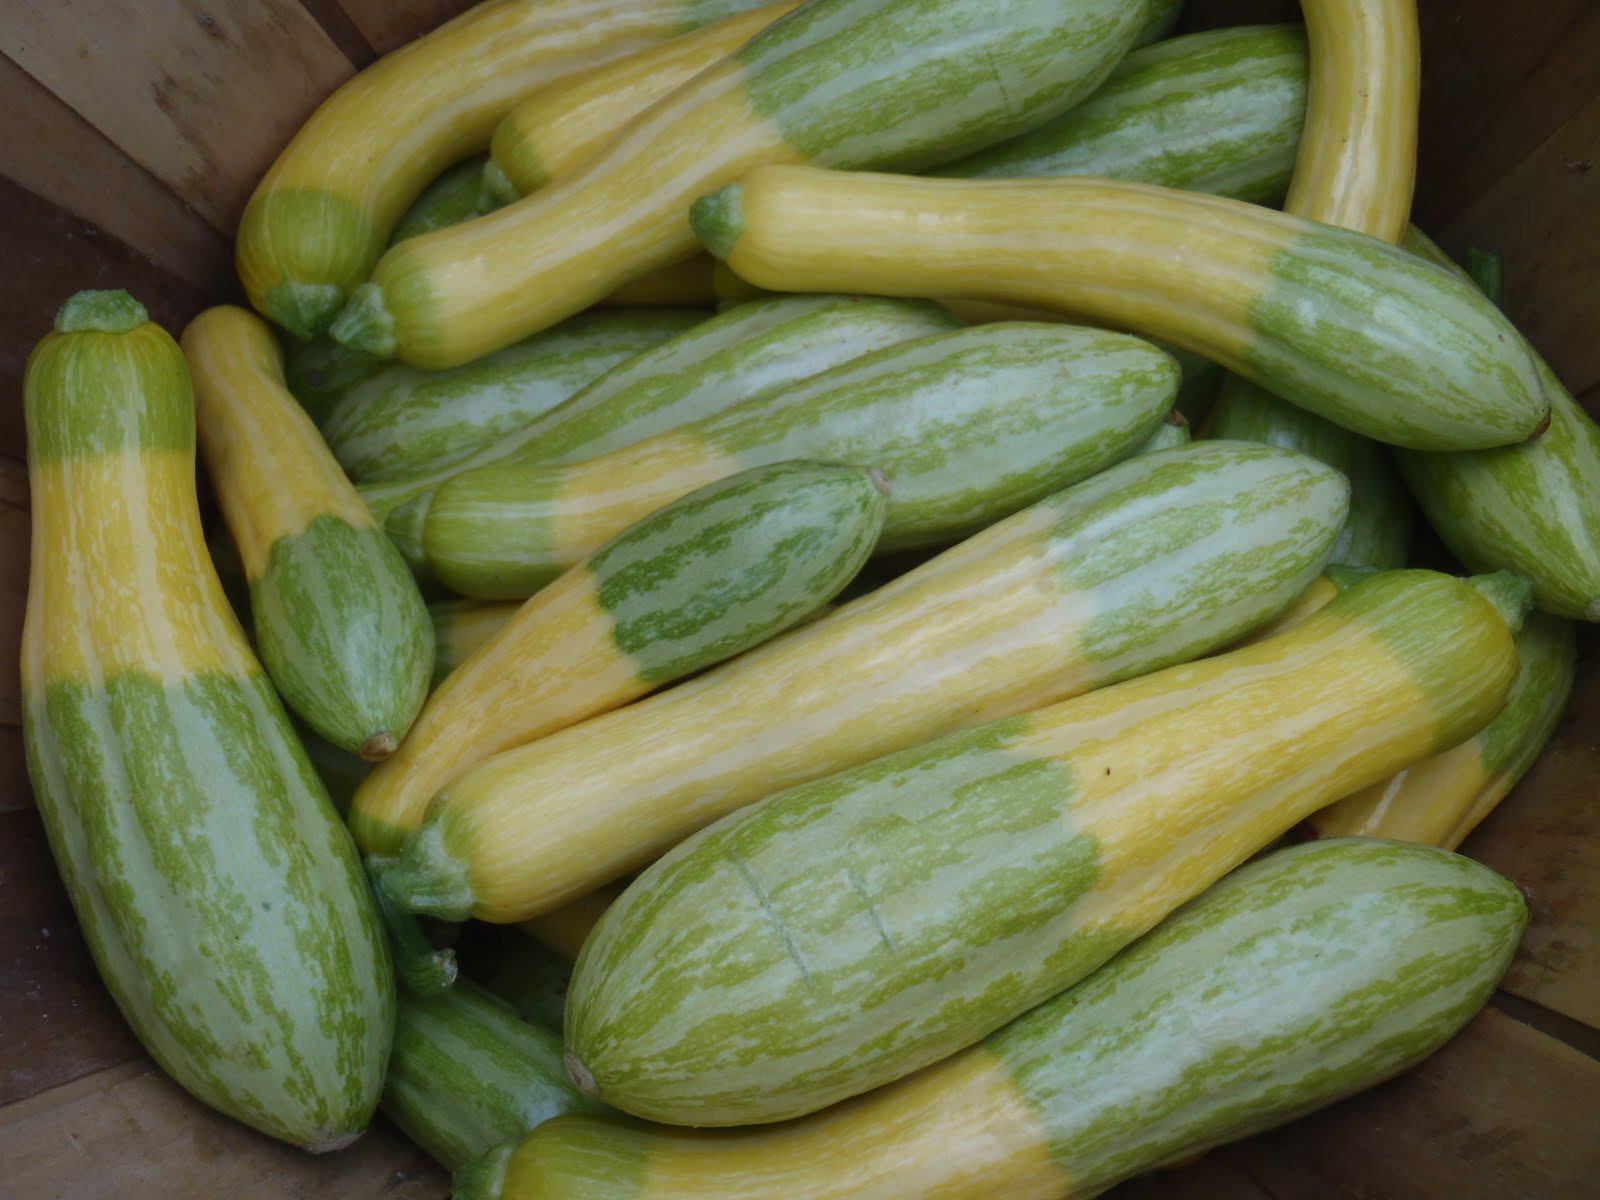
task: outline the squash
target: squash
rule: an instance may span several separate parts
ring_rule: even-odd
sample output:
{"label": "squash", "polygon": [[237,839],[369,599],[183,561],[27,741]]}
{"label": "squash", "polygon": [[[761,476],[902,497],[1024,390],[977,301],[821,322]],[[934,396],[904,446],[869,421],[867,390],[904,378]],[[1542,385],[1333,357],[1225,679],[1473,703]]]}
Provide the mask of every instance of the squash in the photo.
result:
{"label": "squash", "polygon": [[795,291],[848,289],[888,294],[957,295],[1059,308],[1191,349],[1318,414],[1377,440],[1424,450],[1471,449],[1522,442],[1540,432],[1550,415],[1536,359],[1526,341],[1471,284],[1374,238],[1233,200],[1140,184],[1072,177],[1028,180],[939,180],[778,164],[754,169],[739,182],[696,202],[693,223],[707,245],[739,275],[760,286]]}
{"label": "squash", "polygon": [[526,596],[622,527],[698,485],[759,464],[795,456],[876,466],[893,484],[880,551],[951,541],[1126,456],[1149,437],[1171,406],[1179,374],[1169,356],[1137,338],[1081,327],[1031,323],[998,323],[900,342],[623,448],[565,466],[505,463],[458,474],[435,491],[424,522],[422,544],[430,571],[454,591],[487,599]]}
{"label": "squash", "polygon": [[348,1144],[365,1129],[377,1103],[394,1024],[394,984],[381,929],[354,848],[228,605],[205,550],[195,489],[194,414],[189,376],[178,346],[128,294],[87,292],[71,298],[27,361],[25,393],[32,527],[28,601],[22,644],[23,731],[29,777],[57,864],[99,971],[135,1034],[163,1069],[200,1100],[274,1137],[320,1152]]}
{"label": "squash", "polygon": [[434,644],[424,601],[405,563],[373,520],[306,415],[286,389],[277,344],[265,323],[245,309],[224,305],[201,312],[184,330],[181,344],[193,375],[200,448],[248,579],[256,639],[264,665],[286,703],[313,729],[340,749],[378,760],[393,751],[422,705],[432,675]]}

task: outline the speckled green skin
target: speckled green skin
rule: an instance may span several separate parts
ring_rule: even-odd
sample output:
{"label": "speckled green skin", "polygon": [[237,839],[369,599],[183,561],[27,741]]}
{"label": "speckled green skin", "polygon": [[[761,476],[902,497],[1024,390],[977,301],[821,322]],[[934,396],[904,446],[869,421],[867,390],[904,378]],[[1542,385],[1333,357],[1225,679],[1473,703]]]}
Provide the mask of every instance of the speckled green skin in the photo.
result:
{"label": "speckled green skin", "polygon": [[391,246],[416,236],[454,225],[493,210],[493,206],[484,195],[481,180],[487,156],[480,154],[464,160],[444,172],[420,194],[396,225],[389,242]]}
{"label": "speckled green skin", "polygon": [[1074,1181],[1074,1196],[1091,1196],[1132,1175],[1287,1121],[1400,1074],[1438,1049],[1482,1007],[1509,964],[1529,915],[1515,885],[1473,861],[1437,849],[1352,837],[1290,847],[1236,870],[1078,986],[1024,1015],[983,1042],[983,1048],[1010,1068],[1019,1090],[1045,1122],[1052,1156]]}
{"label": "speckled green skin", "polygon": [[704,318],[693,310],[643,309],[584,314],[467,365],[443,371],[427,371],[394,362],[358,380],[331,407],[321,422],[322,434],[339,462],[353,478],[368,480],[392,479],[456,465],[482,447],[516,434],[612,368],[688,330]]}
{"label": "speckled green skin", "polygon": [[1521,671],[1500,714],[1479,734],[1480,758],[1486,773],[1501,777],[1507,791],[1531,767],[1557,728],[1576,680],[1577,665],[1576,629],[1572,621],[1536,612],[1529,615],[1516,638]]}
{"label": "speckled green skin", "polygon": [[1260,203],[1274,203],[1287,190],[1304,117],[1309,74],[1305,34],[1298,26],[1252,26],[1215,30],[1176,38],[1130,53],[1092,96],[1059,116],[1015,138],[928,173],[941,177],[982,178],[1058,175],[1096,175],[1219,194]]}
{"label": "speckled green skin", "polygon": [[437,1162],[451,1170],[509,1139],[519,1137],[562,1112],[606,1112],[606,1107],[578,1092],[565,1073],[560,1036],[519,1018],[506,1003],[464,978],[435,997],[400,996],[395,1038],[381,1102],[382,1111]]}
{"label": "speckled green skin", "polygon": [[1536,607],[1553,615],[1600,622],[1600,430],[1545,364],[1541,364],[1551,405],[1551,425],[1540,437],[1524,445],[1457,454],[1400,453],[1397,457],[1402,474],[1426,517],[1446,545],[1470,570],[1512,570],[1533,580]]}
{"label": "speckled green skin", "polygon": [[1019,133],[1084,98],[1101,83],[1143,30],[1148,7],[1144,0],[986,0],[814,0],[766,29],[735,55],[749,73],[745,85],[752,107],[775,125],[787,143],[817,164],[849,168],[915,170],[951,159]]}
{"label": "speckled green skin", "polygon": [[[1169,356],[1139,339],[1079,327],[1028,323],[998,323],[902,342],[682,427],[671,436],[694,438],[719,454],[749,465],[799,457],[877,465],[893,484],[881,550],[952,541],[1126,456],[1153,433],[1176,393],[1179,372]],[[609,470],[603,456],[567,468],[539,466],[493,468],[457,476],[438,489],[428,514],[423,541],[429,565],[441,580],[465,594],[493,597],[525,595],[568,565],[554,539],[564,473]]]}
{"label": "speckled green skin", "polygon": [[360,754],[372,738],[385,737],[384,754],[408,731],[429,690],[434,660],[433,626],[422,596],[400,556],[378,528],[356,528],[340,517],[325,513],[272,545],[262,575],[250,583],[251,607],[259,655],[289,707],[343,751]]}

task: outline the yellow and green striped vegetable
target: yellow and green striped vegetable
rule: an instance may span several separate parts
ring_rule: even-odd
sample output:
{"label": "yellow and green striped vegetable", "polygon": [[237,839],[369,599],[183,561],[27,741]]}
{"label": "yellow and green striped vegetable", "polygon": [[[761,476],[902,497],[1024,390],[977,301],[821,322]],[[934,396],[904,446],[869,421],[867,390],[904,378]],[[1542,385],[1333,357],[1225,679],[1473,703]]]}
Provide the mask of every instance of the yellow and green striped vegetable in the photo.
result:
{"label": "yellow and green striped vegetable", "polygon": [[433,637],[424,602],[409,569],[373,519],[300,405],[286,389],[279,346],[267,325],[245,309],[224,305],[204,311],[185,328],[181,344],[193,375],[200,449],[248,579],[256,640],[264,665],[284,700],[308,725],[339,748],[376,760],[388,755],[404,736],[427,694],[433,668]]}

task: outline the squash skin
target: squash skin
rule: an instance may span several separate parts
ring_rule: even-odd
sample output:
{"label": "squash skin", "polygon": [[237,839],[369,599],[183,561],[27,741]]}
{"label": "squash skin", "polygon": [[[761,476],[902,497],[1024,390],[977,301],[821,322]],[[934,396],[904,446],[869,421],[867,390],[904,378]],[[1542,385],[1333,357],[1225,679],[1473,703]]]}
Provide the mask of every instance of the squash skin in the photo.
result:
{"label": "squash skin", "polygon": [[107,323],[103,302],[92,293],[77,296],[31,356],[25,380],[34,525],[29,600],[23,640],[24,737],[29,773],[54,854],[101,975],[138,1037],[160,1065],[198,1099],[270,1135],[314,1151],[338,1148],[361,1134],[375,1109],[393,1028],[394,986],[386,944],[352,843],[232,613],[205,550],[194,483],[194,418],[189,376],[176,342],[138,313]]}

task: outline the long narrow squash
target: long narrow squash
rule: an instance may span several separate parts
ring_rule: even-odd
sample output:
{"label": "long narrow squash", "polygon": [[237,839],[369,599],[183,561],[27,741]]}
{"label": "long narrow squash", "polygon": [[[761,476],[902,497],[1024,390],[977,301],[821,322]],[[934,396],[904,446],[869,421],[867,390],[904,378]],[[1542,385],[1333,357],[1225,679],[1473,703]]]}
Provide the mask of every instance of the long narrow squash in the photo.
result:
{"label": "long narrow squash", "polygon": [[488,160],[486,155],[475,154],[452,166],[427,185],[397,222],[390,237],[390,245],[439,229],[452,226],[490,211],[484,200],[481,180]]}
{"label": "long narrow squash", "polygon": [[606,1108],[575,1090],[564,1070],[560,1035],[518,1017],[507,1003],[464,977],[439,995],[424,997],[401,993],[394,1042],[381,1101],[382,1112],[447,1171],[471,1161],[507,1139],[518,1138],[557,1115],[575,1112],[601,1112]]}
{"label": "long narrow squash", "polygon": [[1480,448],[1523,441],[1541,430],[1550,412],[1535,358],[1523,337],[1469,283],[1376,239],[1237,201],[1139,184],[1070,177],[1045,180],[938,180],[782,165],[759,168],[695,205],[694,223],[703,241],[739,275],[761,286],[793,291],[854,290],[886,294],[959,295],[1059,308],[1188,348],[1355,431],[1395,444],[1432,450]]}
{"label": "long narrow squash", "polygon": [[497,445],[510,438],[615,366],[690,329],[706,318],[701,311],[666,308],[604,311],[582,314],[496,353],[454,369],[434,373],[390,362],[349,387],[318,424],[337,461],[354,480],[388,480],[445,468],[465,460],[486,445]]}
{"label": "long narrow squash", "polygon": [[[1404,478],[1435,530],[1461,561],[1475,568],[1511,569],[1532,579],[1536,606],[1552,614],[1593,622],[1600,621],[1600,430],[1543,359],[1538,364],[1552,411],[1551,427],[1534,443],[1501,451],[1449,455],[1401,454],[1399,464]],[[1477,280],[1495,304],[1501,303],[1502,267],[1499,256],[1476,250],[1471,261]]]}
{"label": "long narrow squash", "polygon": [[910,1074],[972,1044],[1086,975],[1177,908],[1327,802],[1472,735],[1498,712],[1518,671],[1511,627],[1525,612],[1527,593],[1495,575],[1480,589],[1434,572],[1389,572],[1363,580],[1299,626],[1267,641],[954,735],[776,795],[691,837],[641,873],[595,927],[576,965],[566,1009],[569,1067],[580,1086],[626,1112],[677,1125],[757,1124],[802,1115]]}
{"label": "long narrow squash", "polygon": [[1177,393],[1178,369],[1167,354],[1136,338],[1084,327],[1035,323],[999,323],[901,342],[631,446],[566,466],[502,465],[459,474],[437,489],[424,522],[423,546],[429,569],[456,592],[487,598],[526,596],[622,527],[698,485],[759,464],[794,457],[874,465],[891,478],[892,490],[880,550],[952,541],[1127,456],[1154,432]]}
{"label": "long narrow squash", "polygon": [[1535,612],[1515,637],[1520,672],[1502,711],[1479,734],[1440,754],[1419,762],[1308,817],[1304,826],[1319,838],[1355,835],[1396,839],[1454,849],[1500,803],[1532,765],[1555,730],[1576,679],[1577,651],[1574,625],[1567,620]]}
{"label": "long narrow squash", "polygon": [[1073,175],[1100,176],[1229,196],[1256,203],[1275,203],[1287,190],[1305,117],[1309,71],[1305,31],[1297,25],[1267,25],[1225,28],[1180,36],[1130,53],[1096,92],[1058,117],[1014,138],[927,173],[932,177],[1007,178]]}
{"label": "long narrow squash", "polygon": [[483,199],[503,206],[571,174],[593,157],[617,131],[652,105],[732,53],[780,17],[799,6],[801,0],[781,0],[727,18],[677,38],[593,68],[554,87],[539,90],[514,107],[496,127],[490,145],[490,158],[481,175]]}
{"label": "long narrow squash", "polygon": [[632,276],[690,256],[697,248],[686,214],[693,199],[761,163],[807,161],[848,168],[930,166],[1022,131],[1090,94],[1129,49],[1146,16],[1147,4],[1103,0],[811,0],[641,115],[578,173],[479,220],[407,242],[385,254],[330,328],[347,345],[425,367],[454,366],[520,339],[583,309]]}
{"label": "long narrow squash", "polygon": [[750,303],[700,323],[676,337],[613,368],[544,417],[447,469],[361,488],[363,498],[412,563],[422,563],[422,528],[434,489],[461,471],[503,463],[563,463],[594,457],[714,414],[768,391],[892,344],[962,327],[960,322],[929,301],[843,296],[795,296]]}
{"label": "long narrow squash", "polygon": [[1400,1074],[1439,1049],[1481,1008],[1508,966],[1529,916],[1515,886],[1476,862],[1437,851],[1360,838],[1286,848],[1232,873],[1084,981],[946,1061],[863,1098],[777,1129],[696,1133],[596,1117],[561,1118],[455,1176],[456,1200],[538,1200],[559,1195],[607,1200],[851,1200],[867,1195],[879,1200],[1085,1200],[1130,1177],[1293,1119]]}
{"label": "long narrow squash", "polygon": [[1010,715],[1221,648],[1289,605],[1317,575],[1344,516],[1347,485],[1336,472],[1301,455],[1242,443],[1209,442],[1133,458],[984,531],[820,620],[665,693],[485,762],[453,783],[387,878],[398,901],[441,915],[510,921],[537,916],[639,866],[710,821],[770,793],[993,718]]}
{"label": "long narrow squash", "polygon": [[[1284,210],[1399,244],[1407,231],[1416,169],[1417,120],[1420,91],[1420,44],[1415,0],[1309,0],[1304,6],[1311,60],[1311,83],[1305,125]],[[1394,568],[1405,564],[1412,510],[1388,454],[1354,433],[1252,383],[1233,377],[1224,381],[1211,420],[1215,436],[1252,438],[1300,448],[1322,444],[1326,460],[1345,469],[1353,484],[1350,524],[1334,552],[1334,562]]]}
{"label": "long narrow squash", "polygon": [[533,598],[434,692],[400,751],[365,779],[353,798],[349,821],[359,843],[368,853],[390,853],[420,821],[429,802],[441,787],[475,762],[605,711],[766,640],[832,598],[864,563],[881,531],[886,505],[884,481],[866,468],[787,462],[743,472],[693,492],[627,528]]}
{"label": "long narrow squash", "polygon": [[383,938],[354,848],[224,598],[203,543],[195,486],[194,415],[190,381],[179,348],[125,292],[73,296],[27,362],[25,393],[32,529],[28,603],[22,643],[23,726],[28,772],[56,861],[100,973],[135,1034],[162,1067],[200,1100],[266,1133],[315,1151],[345,1146],[365,1129],[377,1102],[394,1022],[393,982]]}
{"label": "long narrow squash", "polygon": [[342,749],[376,760],[393,751],[423,704],[433,669],[433,632],[422,596],[406,565],[373,520],[284,382],[278,346],[266,324],[245,309],[224,306],[205,310],[185,328],[181,344],[193,375],[201,451],[249,581],[252,617],[262,660],[285,702],[317,732]]}
{"label": "long narrow squash", "polygon": [[516,102],[534,90],[756,4],[752,0],[486,0],[422,38],[381,57],[334,92],[301,127],[258,185],[242,217],[236,244],[236,266],[252,305],[298,338],[323,333],[353,287],[365,280],[387,244],[393,226],[428,183],[454,162],[487,148],[495,126]]}

